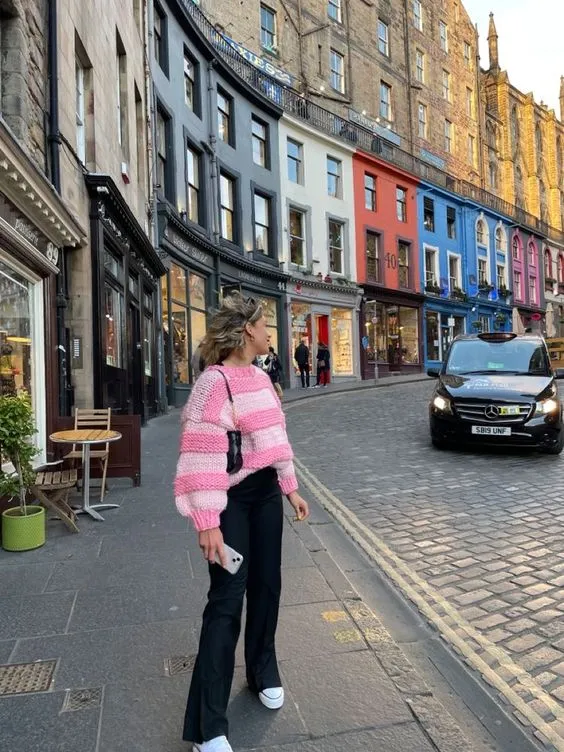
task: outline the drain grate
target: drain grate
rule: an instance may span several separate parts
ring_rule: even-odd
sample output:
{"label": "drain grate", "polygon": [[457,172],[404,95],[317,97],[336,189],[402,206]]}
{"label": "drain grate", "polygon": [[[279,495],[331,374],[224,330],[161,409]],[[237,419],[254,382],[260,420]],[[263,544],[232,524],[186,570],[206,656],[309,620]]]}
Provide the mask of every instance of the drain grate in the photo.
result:
{"label": "drain grate", "polygon": [[191,671],[194,667],[197,655],[191,655],[189,656],[175,656],[165,659],[165,673],[170,676]]}
{"label": "drain grate", "polygon": [[49,690],[51,685],[53,674],[55,670],[57,662],[56,660],[52,660],[21,664],[0,665],[0,696],[39,692],[44,692]]}
{"label": "drain grate", "polygon": [[100,707],[102,700],[102,688],[83,688],[81,689],[71,689],[67,690],[61,713],[62,712],[69,712]]}

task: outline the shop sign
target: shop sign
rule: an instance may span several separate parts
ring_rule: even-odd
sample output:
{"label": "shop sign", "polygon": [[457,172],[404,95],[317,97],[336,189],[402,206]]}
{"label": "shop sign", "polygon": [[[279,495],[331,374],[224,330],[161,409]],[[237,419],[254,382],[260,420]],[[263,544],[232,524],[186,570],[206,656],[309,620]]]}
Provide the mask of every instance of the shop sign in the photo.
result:
{"label": "shop sign", "polygon": [[0,197],[0,217],[10,224],[28,243],[45,256],[52,264],[57,265],[60,253],[59,249],[51,242],[29,222],[22,217],[16,214],[17,210],[7,199]]}
{"label": "shop sign", "polygon": [[188,256],[198,262],[208,266],[213,266],[213,259],[211,255],[203,251],[187,241],[178,234],[168,228],[163,233],[169,242]]}
{"label": "shop sign", "polygon": [[261,286],[263,285],[263,281],[261,277],[256,276],[247,272],[239,270],[238,273],[238,278],[244,282],[248,282],[248,283],[256,285]]}

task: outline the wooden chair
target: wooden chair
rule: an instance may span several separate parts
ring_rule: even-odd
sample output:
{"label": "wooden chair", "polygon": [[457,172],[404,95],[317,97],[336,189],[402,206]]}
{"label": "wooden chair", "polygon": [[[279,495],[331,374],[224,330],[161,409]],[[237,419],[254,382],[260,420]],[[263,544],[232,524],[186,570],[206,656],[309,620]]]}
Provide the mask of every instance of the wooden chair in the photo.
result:
{"label": "wooden chair", "polygon": [[[111,426],[111,408],[103,409],[75,408],[75,413],[74,430],[83,429],[94,428],[110,430]],[[103,500],[106,489],[106,480],[109,455],[109,443],[106,443],[104,449],[91,449],[90,454],[91,459],[99,460],[102,471],[101,502]],[[83,454],[83,449],[73,445],[71,451],[64,456],[64,460],[71,460],[74,468],[76,460],[82,460]]]}
{"label": "wooden chair", "polygon": [[69,529],[74,532],[80,532],[76,522],[76,514],[68,503],[69,490],[77,484],[78,472],[75,468],[70,470],[48,471],[43,470],[37,473],[31,492],[36,499],[47,509],[55,513],[55,517],[62,520]]}

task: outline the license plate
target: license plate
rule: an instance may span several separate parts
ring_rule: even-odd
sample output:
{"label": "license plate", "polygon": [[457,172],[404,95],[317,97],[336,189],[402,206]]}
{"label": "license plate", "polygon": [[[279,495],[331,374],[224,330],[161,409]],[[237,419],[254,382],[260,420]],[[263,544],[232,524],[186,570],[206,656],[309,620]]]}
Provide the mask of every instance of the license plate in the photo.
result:
{"label": "license plate", "polygon": [[499,436],[511,436],[511,428],[506,427],[490,426],[472,426],[471,430],[472,434],[476,435]]}
{"label": "license plate", "polygon": [[518,405],[511,405],[507,406],[499,406],[499,412],[500,416],[513,416],[520,415],[520,409]]}

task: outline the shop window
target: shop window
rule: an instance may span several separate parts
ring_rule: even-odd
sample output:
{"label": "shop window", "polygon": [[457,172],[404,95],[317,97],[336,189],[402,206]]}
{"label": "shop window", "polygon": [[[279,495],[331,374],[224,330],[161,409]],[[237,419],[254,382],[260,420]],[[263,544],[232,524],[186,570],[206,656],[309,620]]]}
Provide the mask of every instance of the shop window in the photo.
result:
{"label": "shop window", "polygon": [[369,211],[375,212],[377,208],[376,193],[376,177],[366,172],[364,178],[365,200],[365,208]]}
{"label": "shop window", "polygon": [[381,281],[380,246],[380,236],[377,232],[366,231],[366,253],[367,275],[367,280],[378,283],[382,282]]}
{"label": "shop window", "polygon": [[288,179],[292,182],[299,184],[303,184],[303,145],[289,138],[287,140],[287,155]]}
{"label": "shop window", "polygon": [[259,193],[255,192],[254,197],[254,230],[255,250],[267,256],[271,254],[272,250],[272,204],[271,199]]}
{"label": "shop window", "polygon": [[[313,343],[312,334],[312,320],[311,307],[307,304],[291,302],[291,319],[292,355],[303,339],[310,349],[310,368],[312,364],[311,361],[312,357],[311,348]],[[292,364],[295,369],[295,364],[293,361]]]}
{"label": "shop window", "polygon": [[424,213],[423,222],[425,230],[429,232],[434,232],[435,230],[434,201],[428,197],[424,197]]}
{"label": "shop window", "polygon": [[396,213],[398,221],[403,222],[407,222],[407,191],[400,187],[396,187]]}
{"label": "shop window", "polygon": [[187,146],[186,153],[186,168],[187,190],[187,216],[190,221],[200,224],[200,174],[201,154],[189,146]]}
{"label": "shop window", "polygon": [[427,311],[425,316],[426,324],[426,341],[427,359],[431,361],[438,361],[441,359],[440,352],[440,314],[434,311]]}
{"label": "shop window", "polygon": [[301,266],[305,264],[306,253],[305,232],[305,213],[299,210],[291,208],[289,212],[290,257],[291,263]]}
{"label": "shop window", "polygon": [[261,297],[260,300],[266,322],[266,326],[269,336],[270,344],[278,353],[278,303],[275,298]]}
{"label": "shop window", "polygon": [[329,196],[337,198],[341,198],[342,194],[342,189],[341,185],[342,179],[342,164],[340,160],[327,156],[327,191]]}
{"label": "shop window", "polygon": [[123,283],[124,277],[123,260],[114,256],[106,250],[104,253],[104,266],[105,272],[110,274],[119,282]]}
{"label": "shop window", "polygon": [[352,331],[352,310],[333,309],[331,317],[331,338],[332,360],[332,372],[336,375],[344,376],[353,375],[354,371],[353,362],[353,353],[352,344],[353,340]]}
{"label": "shop window", "polygon": [[490,331],[490,319],[487,315],[482,315],[478,317],[478,321],[480,326],[479,330],[483,333],[486,333]]}
{"label": "shop window", "polygon": [[266,168],[268,168],[268,125],[258,119],[259,118],[252,117],[252,140],[253,160],[256,165]]}
{"label": "shop window", "polygon": [[233,107],[233,100],[227,93],[218,88],[217,93],[217,112],[218,134],[219,140],[234,147]]}
{"label": "shop window", "polygon": [[329,220],[328,224],[329,246],[330,271],[340,274],[343,273],[344,230],[343,223],[333,220]]}
{"label": "shop window", "polygon": [[105,359],[106,365],[116,368],[123,369],[124,367],[123,340],[124,323],[124,298],[122,293],[106,282],[105,285],[105,314],[104,343]]}
{"label": "shop window", "polygon": [[401,355],[401,362],[405,364],[415,364],[419,363],[419,335],[418,312],[416,308],[406,307],[399,307],[399,324]]}
{"label": "shop window", "polygon": [[447,221],[447,235],[449,239],[456,239],[456,211],[454,207],[447,207],[446,217]]}
{"label": "shop window", "polygon": [[410,252],[411,248],[410,244],[403,241],[398,241],[398,279],[400,288],[408,289],[410,286]]}

